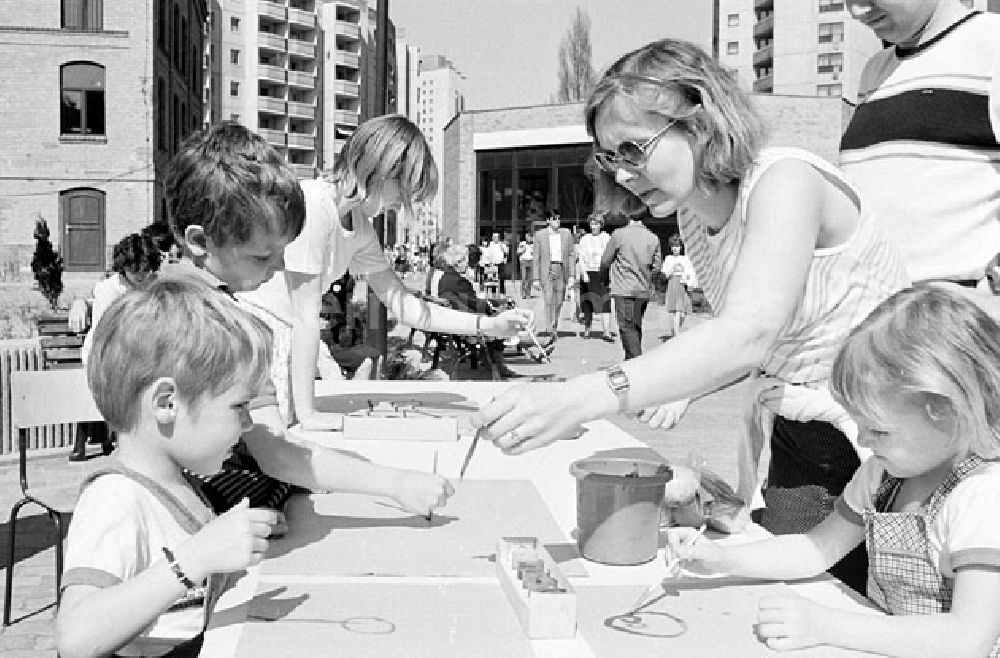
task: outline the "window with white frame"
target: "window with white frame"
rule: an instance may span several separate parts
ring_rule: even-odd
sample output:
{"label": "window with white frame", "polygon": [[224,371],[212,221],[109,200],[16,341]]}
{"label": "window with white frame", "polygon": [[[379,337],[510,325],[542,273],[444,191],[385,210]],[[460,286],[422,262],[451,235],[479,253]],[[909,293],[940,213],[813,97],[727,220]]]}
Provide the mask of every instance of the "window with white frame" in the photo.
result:
{"label": "window with white frame", "polygon": [[728,14],[728,19],[727,23],[729,27],[738,27],[740,23],[739,17],[739,13]]}
{"label": "window with white frame", "polygon": [[105,68],[98,64],[87,62],[74,62],[61,66],[61,94],[60,135],[105,135]]}
{"label": "window with white frame", "polygon": [[819,0],[819,12],[822,13],[841,11],[845,9],[845,4],[843,0]]}
{"label": "window with white frame", "polygon": [[838,73],[842,70],[843,64],[843,54],[839,52],[833,53],[822,53],[817,56],[817,73]]}
{"label": "window with white frame", "polygon": [[842,84],[821,84],[817,86],[817,96],[842,96]]}
{"label": "window with white frame", "polygon": [[103,0],[62,0],[61,7],[61,25],[62,29],[103,30]]}
{"label": "window with white frame", "polygon": [[821,23],[818,27],[818,43],[841,43],[844,39],[844,24],[841,22],[833,23]]}
{"label": "window with white frame", "polygon": [[739,42],[735,41],[727,42],[727,55],[739,55]]}

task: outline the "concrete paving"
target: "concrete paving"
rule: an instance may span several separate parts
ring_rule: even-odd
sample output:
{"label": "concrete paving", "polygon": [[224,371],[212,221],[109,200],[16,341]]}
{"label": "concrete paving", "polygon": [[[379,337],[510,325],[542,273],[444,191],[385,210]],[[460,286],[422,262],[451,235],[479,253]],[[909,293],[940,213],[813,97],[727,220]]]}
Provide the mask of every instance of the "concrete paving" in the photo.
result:
{"label": "concrete paving", "polygon": [[[13,625],[0,630],[0,653],[7,658],[55,658],[54,621],[55,553],[52,525],[42,510],[35,506],[27,506],[22,512],[18,525],[13,594]],[[736,445],[741,425],[740,413],[744,386],[736,386],[695,402],[678,427],[668,431],[650,429],[633,417],[616,416],[609,419],[644,442],[669,460],[701,460],[735,484]],[[620,342],[608,343],[598,339],[585,340],[576,336],[580,326],[571,319],[573,305],[566,303],[560,327],[560,338],[548,364],[538,364],[525,357],[508,359],[508,366],[526,379],[550,377],[557,380],[609,366],[623,359]],[[90,446],[94,458],[82,463],[67,462],[68,448],[40,452],[30,458],[31,483],[76,483],[101,462],[99,446]],[[0,513],[7,514],[20,495],[16,459],[0,459]],[[669,329],[669,317],[660,305],[652,304],[647,312],[644,324],[643,350],[648,351],[658,346]],[[9,521],[0,525],[0,546],[4,553],[0,566],[0,575],[5,576]],[[489,372],[483,369],[472,371],[465,367],[458,371],[458,379],[489,379]],[[532,299],[517,299],[518,305],[541,312],[541,301],[537,291]],[[692,316],[689,321],[689,327],[705,320],[703,316]]]}

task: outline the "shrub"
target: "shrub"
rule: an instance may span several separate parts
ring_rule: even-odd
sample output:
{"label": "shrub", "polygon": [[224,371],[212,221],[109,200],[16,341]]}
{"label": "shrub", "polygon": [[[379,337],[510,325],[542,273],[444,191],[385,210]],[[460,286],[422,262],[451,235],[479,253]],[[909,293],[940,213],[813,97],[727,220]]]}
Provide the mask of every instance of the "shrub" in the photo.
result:
{"label": "shrub", "polygon": [[40,215],[36,220],[34,236],[36,242],[35,249],[31,263],[31,267],[40,292],[50,304],[52,310],[58,310],[58,299],[63,290],[62,274],[63,270],[63,260],[54,250],[49,238],[50,233],[45,220]]}

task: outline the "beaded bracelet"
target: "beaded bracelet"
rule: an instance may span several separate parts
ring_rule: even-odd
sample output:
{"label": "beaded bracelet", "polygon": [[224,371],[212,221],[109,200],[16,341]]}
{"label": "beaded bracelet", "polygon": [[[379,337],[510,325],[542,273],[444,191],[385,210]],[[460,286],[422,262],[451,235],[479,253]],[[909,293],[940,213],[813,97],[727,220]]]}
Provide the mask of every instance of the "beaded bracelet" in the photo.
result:
{"label": "beaded bracelet", "polygon": [[161,547],[171,569],[177,580],[189,590],[193,590],[197,588],[197,586],[186,574],[177,562],[173,553],[168,547]]}

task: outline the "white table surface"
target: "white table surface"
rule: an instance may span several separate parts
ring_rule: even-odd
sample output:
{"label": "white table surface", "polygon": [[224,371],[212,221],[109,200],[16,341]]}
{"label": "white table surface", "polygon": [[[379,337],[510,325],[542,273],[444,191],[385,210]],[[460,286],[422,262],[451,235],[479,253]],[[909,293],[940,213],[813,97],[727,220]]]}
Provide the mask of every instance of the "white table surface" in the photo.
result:
{"label": "white table surface", "polygon": [[[490,443],[480,443],[465,475],[469,478],[531,480],[568,539],[576,528],[576,481],[568,472],[572,461],[596,455],[638,458],[659,456],[653,450],[608,421],[600,420],[588,424],[586,433],[578,439],[561,441],[529,454],[517,456],[504,455]],[[418,441],[343,440],[337,432],[305,432],[292,428],[294,437],[358,453],[380,464],[431,471],[437,452],[437,473],[456,479],[472,438],[462,435],[456,442]],[[247,609],[246,603],[256,594],[258,584],[302,579],[288,576],[262,576],[256,566],[220,599],[206,635],[202,657],[235,656]],[[368,392],[376,402],[379,394],[390,395],[433,391],[456,393],[476,402],[484,401],[511,384],[487,382],[346,381],[342,382],[317,382],[317,397]],[[617,585],[647,586],[664,576],[664,562],[661,549],[657,559],[645,564],[633,566],[613,566],[585,561],[587,571],[586,586]],[[787,583],[798,594],[829,606],[860,611],[871,611],[862,599],[832,578],[824,577],[807,582]],[[576,638],[564,640],[534,640],[531,647],[539,658],[586,658],[594,655],[578,631]],[[827,648],[795,653],[812,656],[872,655]],[[753,524],[745,533],[727,539],[740,542],[768,536],[766,532]],[[344,582],[358,580],[344,576]],[[719,588],[720,596],[724,596],[725,588]]]}

